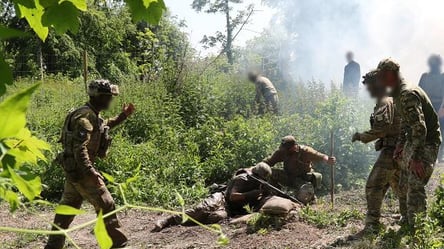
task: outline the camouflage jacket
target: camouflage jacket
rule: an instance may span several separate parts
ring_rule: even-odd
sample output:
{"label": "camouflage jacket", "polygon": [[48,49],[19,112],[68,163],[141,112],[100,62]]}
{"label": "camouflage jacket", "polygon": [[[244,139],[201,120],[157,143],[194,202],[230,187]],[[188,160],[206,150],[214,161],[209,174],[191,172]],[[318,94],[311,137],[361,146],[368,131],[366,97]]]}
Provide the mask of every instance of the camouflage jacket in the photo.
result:
{"label": "camouflage jacket", "polygon": [[103,135],[106,129],[113,128],[121,123],[126,119],[126,115],[122,113],[116,117],[106,120],[102,119],[97,111],[88,103],[83,106],[72,111],[68,115],[65,120],[61,136],[62,147],[64,148],[62,163],[65,170],[69,173],[82,173],[94,170],[93,166],[96,156],[104,156],[104,153],[100,153],[101,147],[105,141],[103,141]]}
{"label": "camouflage jacket", "polygon": [[386,97],[379,101],[376,105],[370,119],[371,129],[360,134],[360,141],[366,143],[380,139],[380,141],[376,144],[380,144],[380,147],[395,147],[401,131],[400,124],[401,122],[400,117],[398,112],[395,112],[395,108],[393,100],[391,97]]}
{"label": "camouflage jacket", "polygon": [[[261,189],[260,187],[260,183],[248,177],[248,174],[251,174],[250,169],[240,169],[235,175],[228,184],[225,196],[228,210],[230,213],[230,215],[235,215],[244,214],[248,211],[243,208],[247,205],[251,207],[253,211],[259,209],[260,202],[254,192]],[[230,196],[236,193],[241,193],[245,195],[245,199],[242,201],[234,201],[230,199]]]}
{"label": "camouflage jacket", "polygon": [[289,152],[284,148],[280,148],[276,151],[269,157],[263,160],[266,163],[271,166],[273,166],[279,162],[283,162],[285,172],[286,172],[289,177],[299,177],[303,176],[307,173],[311,172],[313,167],[313,162],[318,162],[323,161],[326,156],[325,154],[319,152],[308,146],[298,145],[298,151],[294,152]]}
{"label": "camouflage jacket", "polygon": [[272,95],[278,94],[274,86],[271,81],[267,78],[263,76],[259,76],[256,81],[255,83],[256,89],[256,94],[255,101],[258,102],[260,101],[262,97],[265,97],[266,98]]}
{"label": "camouflage jacket", "polygon": [[405,82],[401,82],[397,88],[393,90],[392,94],[396,108],[400,115],[401,119],[401,130],[399,142],[401,144],[408,143],[413,153],[411,159],[428,161],[424,156],[424,148],[426,145],[437,146],[441,145],[441,139],[440,128],[437,115],[428,96],[422,89],[417,87],[413,88],[408,87]]}

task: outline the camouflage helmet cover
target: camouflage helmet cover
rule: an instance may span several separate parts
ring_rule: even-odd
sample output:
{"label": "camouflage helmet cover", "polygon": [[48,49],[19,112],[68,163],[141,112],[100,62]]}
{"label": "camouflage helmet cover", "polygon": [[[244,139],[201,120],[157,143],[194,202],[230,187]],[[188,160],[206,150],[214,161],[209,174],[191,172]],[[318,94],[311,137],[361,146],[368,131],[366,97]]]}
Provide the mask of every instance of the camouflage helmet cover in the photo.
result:
{"label": "camouflage helmet cover", "polygon": [[363,76],[363,80],[362,82],[364,85],[369,84],[375,83],[377,80],[378,70],[374,69],[375,70],[372,70]]}
{"label": "camouflage helmet cover", "polygon": [[271,168],[270,167],[267,163],[263,162],[259,162],[261,163],[256,164],[251,170],[252,173],[259,176],[260,177],[264,179],[265,179],[271,176],[272,172]]}
{"label": "camouflage helmet cover", "polygon": [[392,71],[399,72],[400,69],[400,65],[395,61],[391,58],[387,58],[379,62],[377,69],[379,71]]}
{"label": "camouflage helmet cover", "polygon": [[94,80],[89,83],[88,88],[88,95],[92,97],[98,96],[101,95],[110,95],[117,96],[119,93],[119,89],[117,85],[111,84],[108,80],[102,79],[98,79],[100,80]]}

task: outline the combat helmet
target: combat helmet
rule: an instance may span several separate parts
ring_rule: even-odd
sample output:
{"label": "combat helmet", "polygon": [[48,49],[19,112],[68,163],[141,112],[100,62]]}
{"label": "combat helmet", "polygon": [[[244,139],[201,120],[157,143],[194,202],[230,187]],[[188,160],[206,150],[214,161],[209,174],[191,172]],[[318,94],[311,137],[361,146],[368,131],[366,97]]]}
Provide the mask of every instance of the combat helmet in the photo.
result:
{"label": "combat helmet", "polygon": [[373,69],[363,76],[363,80],[362,82],[364,85],[369,84],[375,83],[377,80],[378,70],[374,69]]}
{"label": "combat helmet", "polygon": [[113,84],[111,84],[108,80],[102,79],[98,79],[100,80],[94,80],[89,83],[88,88],[88,95],[91,97],[95,97],[101,95],[110,95],[117,96],[119,93],[119,89],[117,85]]}
{"label": "combat helmet", "polygon": [[283,137],[281,141],[281,146],[285,148],[290,148],[297,144],[296,141],[295,137],[291,135],[290,135]]}
{"label": "combat helmet", "polygon": [[272,173],[272,171],[270,167],[267,163],[263,162],[259,162],[261,163],[256,164],[251,170],[252,173],[262,178],[262,179],[266,179],[270,177]]}
{"label": "combat helmet", "polygon": [[400,65],[395,61],[391,58],[387,58],[379,62],[377,69],[379,71],[392,71],[399,72],[400,68]]}

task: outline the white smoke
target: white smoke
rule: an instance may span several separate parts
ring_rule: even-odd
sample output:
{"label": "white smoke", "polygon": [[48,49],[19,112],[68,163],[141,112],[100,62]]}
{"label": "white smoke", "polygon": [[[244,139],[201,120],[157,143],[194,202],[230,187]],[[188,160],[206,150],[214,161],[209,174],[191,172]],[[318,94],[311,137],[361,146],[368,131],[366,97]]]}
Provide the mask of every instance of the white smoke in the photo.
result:
{"label": "white smoke", "polygon": [[[296,51],[296,57],[292,73],[296,76],[305,79],[319,79],[328,83],[332,80],[337,84],[341,84],[346,51],[354,51],[356,61],[361,64],[361,71],[364,73],[375,67],[382,58],[391,57],[400,62],[402,73],[411,84],[417,84],[421,74],[427,70],[426,62],[429,55],[433,53],[444,54],[444,0],[374,0],[370,1],[356,0],[287,0],[286,5],[292,7],[291,11],[287,11],[287,17],[291,16],[291,31],[297,33],[297,41],[293,46]],[[273,25],[283,25],[282,16],[276,15]]]}

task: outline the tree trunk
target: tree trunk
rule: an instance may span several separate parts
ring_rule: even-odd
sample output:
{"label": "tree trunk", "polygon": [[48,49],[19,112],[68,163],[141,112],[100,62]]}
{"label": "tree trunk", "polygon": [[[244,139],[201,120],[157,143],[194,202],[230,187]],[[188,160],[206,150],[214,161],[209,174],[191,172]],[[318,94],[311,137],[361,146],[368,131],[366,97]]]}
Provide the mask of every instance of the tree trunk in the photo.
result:
{"label": "tree trunk", "polygon": [[227,37],[225,49],[226,54],[229,64],[233,65],[232,64],[234,63],[232,47],[233,36],[232,31],[233,33],[233,29],[230,18],[229,1],[230,0],[225,0],[225,5],[226,3],[225,9],[226,19]]}

